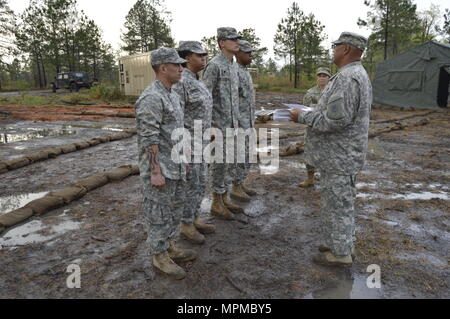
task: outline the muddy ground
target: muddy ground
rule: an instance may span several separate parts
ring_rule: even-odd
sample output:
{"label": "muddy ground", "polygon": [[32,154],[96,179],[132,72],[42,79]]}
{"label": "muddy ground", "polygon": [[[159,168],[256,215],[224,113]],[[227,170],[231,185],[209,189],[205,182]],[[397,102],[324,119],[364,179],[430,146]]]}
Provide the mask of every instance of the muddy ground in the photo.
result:
{"label": "muddy ground", "polygon": [[[81,199],[41,217],[36,217],[2,234],[0,240],[0,298],[310,298],[449,298],[450,224],[449,194],[450,182],[450,112],[442,111],[421,117],[422,111],[376,108],[371,116],[374,121],[417,114],[417,117],[402,121],[405,125],[426,118],[430,121],[428,125],[382,135],[371,140],[367,164],[358,181],[357,218],[357,250],[355,264],[351,270],[338,270],[317,266],[310,260],[321,241],[319,220],[320,194],[317,188],[304,191],[297,186],[305,177],[303,154],[282,158],[278,172],[271,167],[254,167],[248,183],[260,193],[246,208],[246,215],[233,222],[210,220],[217,225],[218,233],[209,236],[205,246],[193,246],[180,239],[180,246],[194,248],[199,254],[198,260],[182,266],[189,272],[186,281],[174,282],[150,270],[149,258],[145,252],[146,238],[141,211],[141,184],[138,176],[130,177],[119,183],[110,184],[89,193]],[[132,137],[68,154],[0,175],[0,214],[14,209],[53,190],[59,189],[90,175],[120,166],[137,163],[136,138]],[[50,146],[68,144],[134,126],[134,120],[106,117],[66,116],[61,113],[67,109],[49,108],[47,113],[35,109],[0,118],[0,160],[9,160]],[[258,108],[279,108],[281,103],[300,103],[303,96],[294,94],[257,93]],[[374,264],[381,267],[382,289],[367,289],[367,267]],[[81,289],[67,289],[67,266],[77,263],[81,268]],[[304,131],[301,125],[282,123],[265,123],[259,127],[280,128],[280,134]],[[280,141],[282,147],[303,140],[299,137]],[[205,198],[202,208],[203,216],[208,219],[209,199]],[[372,124],[373,129],[384,127],[388,124]]]}

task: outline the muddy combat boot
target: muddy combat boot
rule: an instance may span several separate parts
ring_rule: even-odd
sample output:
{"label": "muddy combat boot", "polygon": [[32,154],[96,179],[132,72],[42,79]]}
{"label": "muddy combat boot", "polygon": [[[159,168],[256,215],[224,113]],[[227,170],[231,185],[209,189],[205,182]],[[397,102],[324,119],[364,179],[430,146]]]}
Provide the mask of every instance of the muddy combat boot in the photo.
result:
{"label": "muddy combat boot", "polygon": [[228,192],[226,192],[222,197],[224,203],[228,210],[235,214],[244,214],[244,212],[245,212],[243,208],[232,203],[230,199],[228,197]]}
{"label": "muddy combat boot", "polygon": [[216,227],[213,225],[204,223],[204,222],[199,219],[197,219],[194,221],[194,225],[195,227],[200,233],[205,235],[210,234],[214,234],[216,231]]}
{"label": "muddy combat boot", "polygon": [[304,182],[300,183],[299,187],[304,188],[309,188],[314,187],[314,181],[315,172],[308,172],[308,179]]}
{"label": "muddy combat boot", "polygon": [[189,262],[194,260],[198,257],[195,251],[186,249],[183,249],[176,247],[176,242],[175,240],[171,240],[169,241],[170,247],[168,253],[169,257],[175,262]]}
{"label": "muddy combat boot", "polygon": [[[331,249],[325,245],[320,245],[318,250],[322,253],[331,252]],[[354,247],[353,246],[351,253],[353,259],[355,259],[356,255],[356,251]]]}
{"label": "muddy combat boot", "polygon": [[252,189],[247,187],[243,184],[242,183],[241,188],[243,191],[244,192],[249,196],[253,197],[257,195],[258,195],[256,191]]}
{"label": "muddy combat boot", "polygon": [[153,256],[153,266],[165,274],[172,278],[176,280],[181,280],[185,278],[186,276],[186,272],[171,259],[167,251],[166,252],[156,255]]}
{"label": "muddy combat boot", "polygon": [[251,198],[242,190],[241,185],[233,185],[232,192],[230,193],[230,197],[234,200],[246,203],[249,203],[251,200]]}
{"label": "muddy combat boot", "polygon": [[187,224],[181,223],[181,233],[182,237],[183,237],[191,243],[199,245],[201,245],[205,243],[205,237],[200,233],[198,231],[194,224]]}
{"label": "muddy combat boot", "polygon": [[223,199],[221,194],[213,193],[213,199],[211,211],[211,214],[217,218],[223,220],[234,220],[234,217],[232,213],[228,210],[223,201]]}
{"label": "muddy combat boot", "polygon": [[320,253],[313,257],[313,260],[316,264],[325,266],[349,268],[353,265],[353,260],[351,256],[340,258],[335,257],[331,252],[326,252],[324,253]]}

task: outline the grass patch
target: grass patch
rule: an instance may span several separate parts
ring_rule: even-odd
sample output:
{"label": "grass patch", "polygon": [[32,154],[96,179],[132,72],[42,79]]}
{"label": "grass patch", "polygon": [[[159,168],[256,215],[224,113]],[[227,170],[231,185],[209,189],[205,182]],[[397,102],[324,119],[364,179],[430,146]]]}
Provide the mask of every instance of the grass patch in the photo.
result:
{"label": "grass patch", "polygon": [[121,101],[125,100],[125,97],[123,93],[118,87],[114,86],[107,86],[103,84],[99,84],[101,85],[95,86],[89,90],[89,95],[92,99],[99,100],[107,102],[114,101]]}

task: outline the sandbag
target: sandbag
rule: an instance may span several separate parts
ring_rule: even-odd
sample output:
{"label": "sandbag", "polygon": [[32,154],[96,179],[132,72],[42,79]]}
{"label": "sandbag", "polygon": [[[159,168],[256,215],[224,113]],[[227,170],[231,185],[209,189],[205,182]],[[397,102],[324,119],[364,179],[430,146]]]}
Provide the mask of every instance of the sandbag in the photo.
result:
{"label": "sandbag", "polygon": [[110,141],[110,137],[108,136],[101,136],[97,138],[103,143],[106,143]]}
{"label": "sandbag", "polygon": [[49,159],[50,158],[55,158],[63,153],[62,152],[62,151],[60,147],[54,147],[52,148],[47,149],[44,151],[48,152]]}
{"label": "sandbag", "polygon": [[8,170],[7,166],[4,162],[0,162],[0,174],[3,173],[7,172]]}
{"label": "sandbag", "polygon": [[87,190],[83,187],[80,187],[74,186],[72,187],[68,187],[58,191],[52,192],[48,195],[62,198],[64,200],[65,204],[68,204],[76,200],[81,198],[87,194]]}
{"label": "sandbag", "polygon": [[90,145],[91,147],[94,146],[101,144],[101,142],[97,139],[92,139],[88,141],[87,141]]}
{"label": "sandbag", "polygon": [[34,215],[33,210],[29,208],[20,208],[20,209],[1,215],[0,216],[0,225],[6,228],[11,227],[20,223],[28,219]]}
{"label": "sandbag", "polygon": [[17,169],[28,165],[32,163],[31,162],[28,158],[18,158],[8,161],[4,162],[8,168],[10,170]]}
{"label": "sandbag", "polygon": [[108,136],[110,137],[110,141],[115,141],[120,140],[125,138],[123,134],[122,133],[118,133],[116,134]]}
{"label": "sandbag", "polygon": [[101,173],[93,175],[91,177],[81,180],[75,184],[73,185],[75,186],[79,186],[83,187],[88,190],[86,191],[91,191],[96,189],[105,185],[109,182],[108,178],[105,173]]}
{"label": "sandbag", "polygon": [[75,143],[75,145],[78,151],[79,150],[85,149],[90,147],[90,144],[87,142],[77,142],[79,143]]}
{"label": "sandbag", "polygon": [[123,132],[125,132],[133,135],[137,134],[137,129],[135,128],[130,128],[132,129],[128,129]]}
{"label": "sandbag", "polygon": [[34,213],[35,214],[39,216],[49,212],[64,205],[64,200],[62,199],[64,198],[47,195],[47,196],[40,199],[35,200],[26,205],[25,208],[31,208]]}
{"label": "sandbag", "polygon": [[40,151],[38,152],[32,153],[28,155],[25,155],[25,157],[29,159],[32,163],[48,159],[48,152],[44,151]]}
{"label": "sandbag", "polygon": [[124,166],[115,169],[105,173],[109,181],[115,182],[117,181],[121,181],[127,177],[131,175],[131,167],[129,166]]}
{"label": "sandbag", "polygon": [[140,174],[140,170],[138,166],[131,166],[131,175],[138,175]]}
{"label": "sandbag", "polygon": [[76,151],[77,149],[76,145],[72,144],[68,144],[68,145],[61,146],[61,149],[64,154],[66,154],[71,153]]}

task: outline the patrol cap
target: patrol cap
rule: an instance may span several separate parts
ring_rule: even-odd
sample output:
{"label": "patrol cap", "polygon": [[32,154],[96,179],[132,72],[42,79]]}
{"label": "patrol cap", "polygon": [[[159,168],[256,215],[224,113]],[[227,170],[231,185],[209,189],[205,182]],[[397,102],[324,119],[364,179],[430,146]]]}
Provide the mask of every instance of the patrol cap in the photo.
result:
{"label": "patrol cap", "polygon": [[333,42],[333,45],[346,44],[351,45],[363,51],[365,50],[368,44],[368,39],[362,36],[355,33],[349,32],[344,32],[340,35],[339,39]]}
{"label": "patrol cap", "polygon": [[175,49],[164,47],[162,47],[152,52],[151,55],[152,65],[155,66],[167,63],[179,64],[183,64],[187,62],[187,61],[181,58],[180,57]]}
{"label": "patrol cap", "polygon": [[332,77],[330,69],[326,67],[320,67],[319,69],[318,67],[316,74],[317,76],[321,74],[324,74],[330,77],[330,78]]}
{"label": "patrol cap", "polygon": [[209,53],[203,48],[201,43],[197,41],[181,41],[179,44],[178,52],[186,51],[201,55],[206,55]]}
{"label": "patrol cap", "polygon": [[242,38],[237,32],[235,28],[227,27],[221,27],[223,28],[218,28],[217,33],[218,41],[225,40],[229,40],[240,39]]}
{"label": "patrol cap", "polygon": [[244,52],[245,53],[249,53],[254,51],[254,50],[249,42],[244,40],[240,40],[240,51]]}

